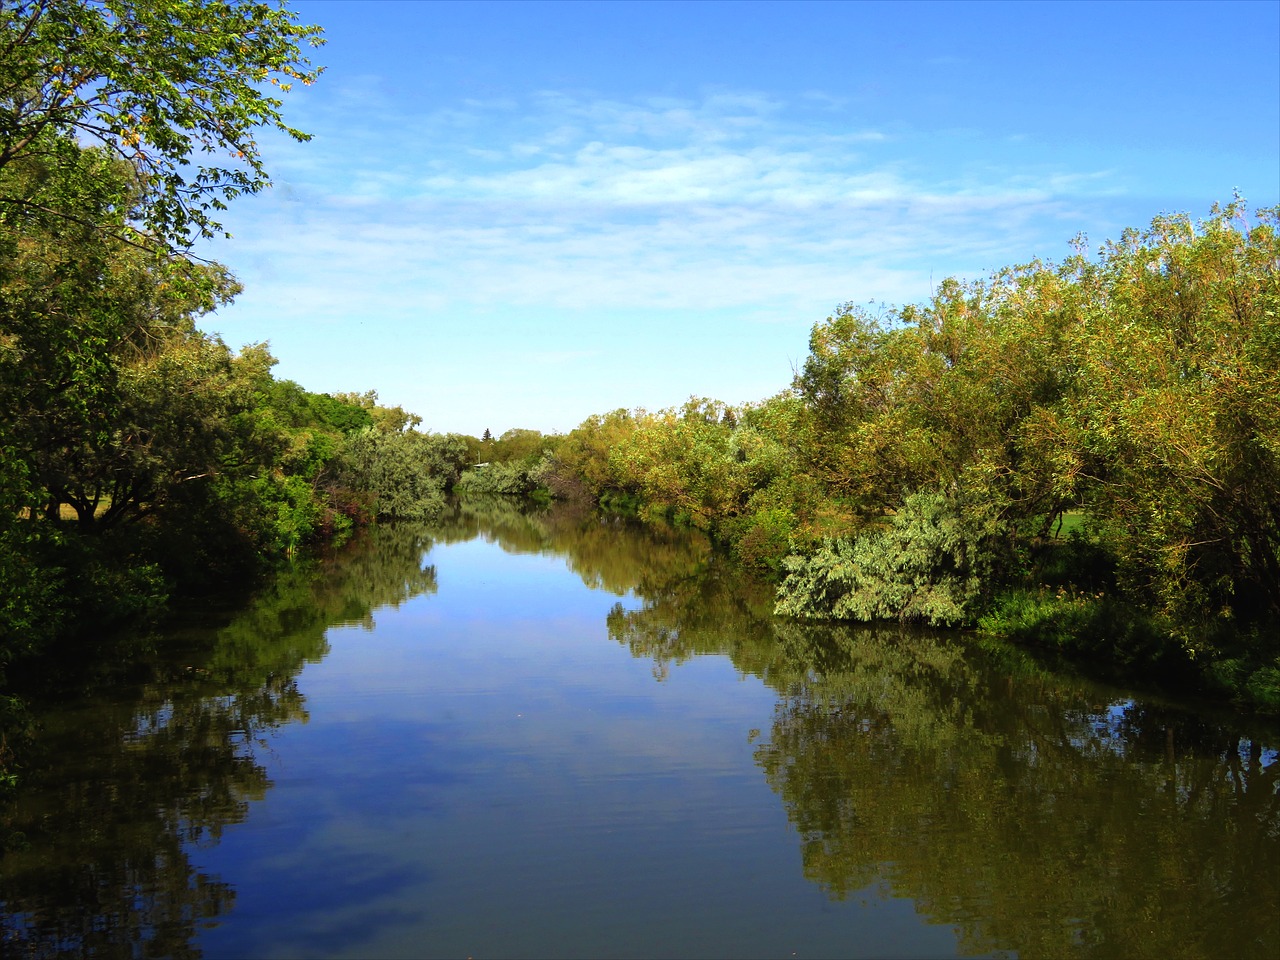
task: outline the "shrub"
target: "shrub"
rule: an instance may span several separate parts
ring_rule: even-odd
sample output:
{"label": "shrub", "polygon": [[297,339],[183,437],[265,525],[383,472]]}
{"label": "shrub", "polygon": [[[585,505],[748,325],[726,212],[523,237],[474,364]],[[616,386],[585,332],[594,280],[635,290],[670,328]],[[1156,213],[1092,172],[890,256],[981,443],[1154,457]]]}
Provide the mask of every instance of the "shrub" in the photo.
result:
{"label": "shrub", "polygon": [[878,619],[921,620],[937,626],[971,623],[988,591],[1007,563],[1007,541],[1001,523],[974,501],[935,493],[919,492],[908,496],[887,530],[867,533],[854,539],[830,539],[812,556],[790,556],[783,562],[788,575],[780,588],[776,612],[784,616],[868,621]]}
{"label": "shrub", "polygon": [[1107,595],[1084,593],[1068,588],[1019,590],[1002,595],[978,622],[982,631],[1019,643],[1059,652],[1076,660],[1106,662],[1108,674],[1133,677],[1150,676],[1153,670],[1169,679],[1185,674],[1190,663],[1181,645],[1155,620],[1138,608]]}
{"label": "shrub", "polygon": [[765,507],[748,516],[736,519],[726,527],[725,533],[732,544],[734,556],[745,565],[759,571],[777,575],[782,573],[785,560],[790,550],[791,540],[796,528],[796,519],[792,510],[782,507]]}
{"label": "shrub", "polygon": [[528,469],[519,463],[508,463],[492,462],[481,467],[473,468],[462,473],[454,488],[459,495],[485,495],[489,494],[520,495],[530,493],[536,484],[531,480]]}

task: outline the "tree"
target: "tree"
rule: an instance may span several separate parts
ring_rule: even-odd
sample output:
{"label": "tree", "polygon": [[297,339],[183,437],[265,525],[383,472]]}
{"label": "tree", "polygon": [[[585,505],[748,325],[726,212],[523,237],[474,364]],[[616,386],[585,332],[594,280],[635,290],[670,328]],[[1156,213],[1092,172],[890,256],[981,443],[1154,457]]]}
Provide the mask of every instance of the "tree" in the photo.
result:
{"label": "tree", "polygon": [[487,454],[489,460],[496,462],[506,462],[530,464],[536,462],[548,451],[554,448],[560,438],[544,436],[540,431],[530,429],[514,428],[506,431],[496,440],[490,436],[491,445]]}
{"label": "tree", "polygon": [[365,492],[372,497],[374,516],[387,519],[424,519],[434,517],[443,509],[447,478],[432,470],[432,462],[455,464],[466,458],[465,441],[447,442],[439,450],[427,436],[411,431],[385,431],[375,427],[366,428],[349,436],[345,452],[344,480],[351,489]]}
{"label": "tree", "polygon": [[[23,215],[0,207],[0,370],[0,405],[7,413],[6,438],[25,465],[34,498],[6,506],[56,514],[60,504],[72,504],[85,527],[92,525],[98,504],[111,501],[108,522],[125,516],[162,493],[170,477],[206,474],[216,459],[213,436],[225,416],[225,390],[213,382],[225,378],[230,355],[225,346],[195,330],[194,318],[229,300],[239,288],[224,270],[154,248],[134,246],[113,235],[125,226],[130,188],[128,166],[99,151],[67,147],[62,172],[74,160],[78,178],[95,183],[92,198],[53,177],[39,186],[47,209],[72,211],[78,219],[67,222]],[[41,161],[27,159],[22,170],[0,170],[0,186],[28,177],[39,182]]]}
{"label": "tree", "polygon": [[[981,282],[946,281],[929,304],[874,316],[848,308],[814,329],[809,358],[796,384],[817,426],[811,456],[830,489],[855,501],[866,519],[903,506],[912,490],[957,490],[1008,524],[1031,573],[1053,564],[1071,588],[1104,584],[1110,596],[1045,596],[1038,581],[1024,600],[1011,596],[1007,622],[1023,636],[1063,638],[1079,650],[1103,642],[1113,663],[1140,656],[1200,665],[1259,703],[1280,704],[1280,458],[1280,246],[1275,208],[1256,211],[1251,224],[1238,197],[1199,223],[1185,215],[1159,216],[1147,230],[1128,230],[1090,258],[1082,245],[1063,265],[1032,263],[1000,271]],[[827,549],[808,562],[794,560],[783,600],[788,612],[837,609],[857,617],[876,605],[862,602],[870,538],[840,550]],[[1054,521],[1068,509],[1076,511],[1089,539],[1087,552],[1066,552],[1046,542]],[[1089,570],[1062,566],[1071,555],[1089,558]]]}
{"label": "tree", "polygon": [[263,393],[261,399],[280,420],[283,425],[296,429],[301,428],[318,427],[341,434],[372,425],[373,418],[370,412],[358,404],[353,404],[330,395],[310,392],[295,382],[288,380],[272,380]]}
{"label": "tree", "polygon": [[361,393],[338,393],[330,395],[342,403],[360,408],[368,412],[373,426],[384,432],[393,433],[413,430],[423,422],[422,417],[404,410],[401,406],[388,407],[378,404],[378,394],[374,389]]}
{"label": "tree", "polygon": [[[254,134],[259,127],[272,127],[302,142],[308,135],[283,123],[275,90],[287,91],[295,80],[309,85],[320,72],[302,53],[302,45],[321,45],[320,27],[303,25],[282,5],[240,0],[20,0],[0,5],[0,173],[15,163],[37,158],[63,176],[67,144],[96,144],[131,166],[139,189],[134,212],[148,239],[177,248],[222,228],[215,217],[230,198],[259,191],[270,184]],[[38,199],[13,191],[7,182],[0,204],[43,209]],[[190,164],[196,153],[215,157],[207,166]]]}
{"label": "tree", "polygon": [[1119,562],[1123,586],[1161,611],[1185,635],[1207,619],[1229,622],[1280,622],[1280,238],[1277,209],[1261,210],[1250,226],[1239,199],[1198,224],[1185,215],[1157,218],[1147,231],[1127,231],[1082,272],[1081,282],[1106,309],[1090,311],[1074,333],[1076,388],[1050,428],[1061,453],[1079,465],[1080,489]]}

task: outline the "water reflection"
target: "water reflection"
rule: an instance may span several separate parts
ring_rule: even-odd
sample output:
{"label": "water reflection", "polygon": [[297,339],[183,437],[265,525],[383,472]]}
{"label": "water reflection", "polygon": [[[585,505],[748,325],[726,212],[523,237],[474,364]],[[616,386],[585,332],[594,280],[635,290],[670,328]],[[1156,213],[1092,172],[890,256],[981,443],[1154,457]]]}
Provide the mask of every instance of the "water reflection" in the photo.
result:
{"label": "water reflection", "polygon": [[804,874],[838,900],[873,889],[914,900],[921,913],[957,929],[965,953],[1012,951],[1025,956],[1219,957],[1280,955],[1280,765],[1275,728],[1179,710],[1046,671],[1009,649],[982,649],[958,636],[896,627],[829,627],[774,622],[763,604],[721,575],[676,579],[634,611],[616,608],[609,620],[610,636],[654,662],[657,677],[693,655],[720,653],[776,690],[780,696],[768,734],[752,731],[757,762],[800,836]]}
{"label": "water reflection", "polygon": [[1276,934],[1277,773],[1274,755],[1264,766],[1259,742],[1161,708],[1129,702],[1108,705],[1087,688],[1008,672],[957,654],[936,640],[888,631],[835,631],[819,640],[847,652],[849,667],[797,685],[777,706],[769,741],[758,748],[757,759],[802,838],[805,873],[838,897],[879,879],[941,921],[960,926],[967,950],[1009,949],[1041,957],[1095,952],[1113,956],[1275,956],[1280,947]]}
{"label": "water reflection", "polygon": [[432,530],[437,538],[446,543],[482,538],[513,554],[550,554],[560,556],[585,585],[621,596],[631,592],[647,597],[668,589],[674,580],[695,578],[712,557],[710,542],[699,532],[649,527],[615,516],[602,516],[593,509],[561,503],[553,508],[526,510],[510,497],[471,497],[455,504],[449,514]]}
{"label": "water reflection", "polygon": [[[3,820],[30,844],[0,862],[0,953],[35,957],[69,955],[197,956],[201,931],[220,923],[227,943],[242,944],[222,921],[253,883],[300,887],[301,906],[274,901],[256,923],[266,939],[284,919],[330,920],[308,947],[358,951],[368,938],[404,927],[405,952],[427,953],[420,931],[457,925],[458,943],[492,924],[490,888],[515,861],[519,903],[537,902],[548,943],[653,946],[636,940],[627,899],[672,886],[667,863],[626,846],[660,805],[667,829],[705,840],[713,854],[676,865],[708,890],[776,891],[773,912],[697,901],[662,923],[713,954],[732,938],[707,918],[765,915],[774,927],[812,930],[820,921],[785,905],[791,880],[834,912],[878,891],[957,931],[961,952],[1053,956],[1280,956],[1280,761],[1275,727],[1181,709],[1049,672],[1008,648],[980,648],[957,635],[899,628],[832,628],[775,621],[770,589],[745,581],[696,536],[647,530],[575,510],[524,512],[500,499],[462,503],[431,531],[383,527],[332,563],[289,571],[232,620],[180,630],[149,658],[107,656],[65,663],[52,685],[34,693],[42,751]],[[489,636],[475,618],[453,626],[425,617],[381,631],[377,655],[409,674],[427,662],[445,678],[394,700],[404,684],[369,674],[361,707],[325,721],[315,671],[307,675],[316,717],[306,729],[348,759],[307,768],[343,785],[297,788],[284,808],[285,778],[272,795],[277,810],[327,809],[307,831],[255,834],[308,849],[242,878],[200,871],[200,854],[269,793],[274,733],[309,717],[298,679],[304,665],[326,657],[331,626],[363,626],[436,587],[436,569],[423,562],[432,545],[482,538],[510,554],[557,556],[583,584],[621,597],[598,628],[665,680],[699,657],[727,658],[765,702],[720,727],[739,752],[739,767],[702,740],[702,755],[673,757],[670,743],[629,761],[635,742],[709,719],[633,691],[671,692],[679,683],[655,685],[622,654],[636,687],[609,673],[597,631],[580,646],[549,642],[532,626]],[[775,833],[789,860],[753,859],[774,838],[740,808],[745,784],[779,823],[778,798],[799,841],[801,881],[790,835]],[[508,664],[501,695],[519,691],[520,706],[496,705],[468,670],[499,672],[485,657],[508,653],[546,664],[527,676]],[[324,666],[355,685],[335,662],[366,667],[364,637],[336,650]],[[526,861],[478,847],[505,826],[508,844],[529,843]],[[445,889],[429,886],[433,869],[450,870]],[[707,684],[683,689],[689,700],[708,700]],[[582,916],[594,917],[596,941],[584,940]],[[588,660],[586,674],[549,658]],[[689,811],[726,821],[721,834]],[[411,899],[414,883],[425,884],[433,899]],[[503,943],[527,945],[524,926]],[[759,873],[723,879],[755,862]],[[590,816],[572,805],[596,797]],[[572,876],[554,875],[558,855]],[[714,759],[717,777],[698,779]],[[632,878],[624,865],[649,864]]]}
{"label": "water reflection", "polygon": [[263,798],[272,785],[262,761],[274,729],[307,718],[306,704],[295,680],[303,665],[327,654],[326,630],[333,624],[357,622],[371,627],[373,611],[435,590],[435,569],[421,563],[430,541],[422,530],[385,527],[329,564],[289,569],[222,628],[191,627],[170,638],[149,658],[139,659],[136,639],[127,662],[106,650],[78,651],[75,663],[44,671],[53,681],[29,694],[39,727],[38,751],[24,772],[23,789],[3,813],[4,825],[20,842],[4,856],[0,878],[0,945],[6,955],[38,957],[102,955],[189,957],[199,955],[192,943],[197,928],[228,912],[236,898],[231,884],[192,867],[191,849],[218,842],[225,827],[243,821],[250,803]]}

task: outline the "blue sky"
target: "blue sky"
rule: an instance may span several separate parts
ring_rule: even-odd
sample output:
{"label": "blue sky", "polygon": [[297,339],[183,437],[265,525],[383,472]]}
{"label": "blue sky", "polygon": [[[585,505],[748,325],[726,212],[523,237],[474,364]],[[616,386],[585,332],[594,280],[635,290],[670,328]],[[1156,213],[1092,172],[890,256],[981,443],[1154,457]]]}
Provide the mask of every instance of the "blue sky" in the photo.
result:
{"label": "blue sky", "polygon": [[317,84],[286,96],[287,121],[315,135],[307,145],[269,134],[260,139],[276,188],[235,202],[223,221],[235,236],[198,249],[228,265],[247,287],[239,299],[202,323],[234,346],[269,339],[282,376],[321,392],[368,389],[423,416],[425,430],[499,433],[514,426],[565,432],[592,413],[623,407],[662,408],[696,394],[740,404],[783,390],[806,355],[808,331],[842,302],[919,302],[942,277],[976,278],[1010,263],[1063,258],[1079,232],[1096,245],[1165,211],[1202,215],[1237,189],[1255,206],[1280,204],[1280,3],[553,3],[300,2],[290,5],[329,38],[312,59],[328,68]]}

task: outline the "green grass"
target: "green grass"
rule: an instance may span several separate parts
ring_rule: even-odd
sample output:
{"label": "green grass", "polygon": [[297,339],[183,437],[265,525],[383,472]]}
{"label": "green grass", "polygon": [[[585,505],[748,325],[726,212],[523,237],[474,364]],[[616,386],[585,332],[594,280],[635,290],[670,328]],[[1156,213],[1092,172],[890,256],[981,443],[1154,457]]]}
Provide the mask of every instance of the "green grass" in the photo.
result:
{"label": "green grass", "polygon": [[1078,532],[1083,536],[1088,516],[1081,510],[1068,511],[1061,515],[1058,521],[1051,530],[1051,535],[1056,538],[1067,538],[1074,532]]}

